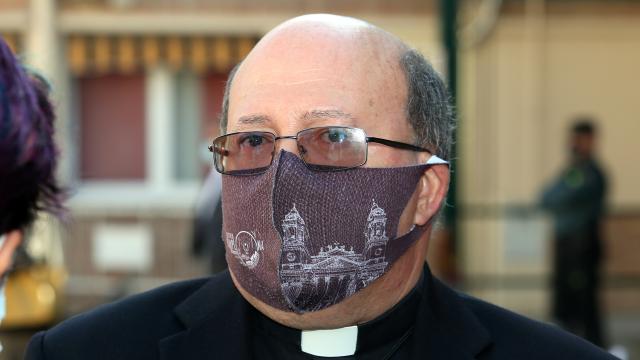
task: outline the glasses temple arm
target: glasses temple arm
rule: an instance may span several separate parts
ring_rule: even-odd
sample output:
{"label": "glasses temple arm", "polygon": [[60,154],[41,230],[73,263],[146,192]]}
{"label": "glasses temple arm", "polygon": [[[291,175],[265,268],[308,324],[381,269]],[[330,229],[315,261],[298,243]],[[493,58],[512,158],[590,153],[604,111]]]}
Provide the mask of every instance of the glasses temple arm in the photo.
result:
{"label": "glasses temple arm", "polygon": [[209,151],[213,153],[217,153],[224,156],[228,156],[229,155],[229,151],[227,150],[215,147],[213,145],[209,145],[208,148]]}
{"label": "glasses temple arm", "polygon": [[367,142],[373,142],[396,148],[415,151],[424,152],[428,152],[434,155],[434,152],[428,149],[413,145],[405,143],[380,138],[372,137],[366,137]]}

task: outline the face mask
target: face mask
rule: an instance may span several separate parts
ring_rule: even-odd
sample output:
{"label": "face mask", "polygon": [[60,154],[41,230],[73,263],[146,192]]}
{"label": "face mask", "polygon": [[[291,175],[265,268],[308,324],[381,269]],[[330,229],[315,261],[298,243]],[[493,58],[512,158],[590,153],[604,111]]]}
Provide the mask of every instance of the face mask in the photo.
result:
{"label": "face mask", "polygon": [[415,226],[406,233],[397,235],[399,219],[420,178],[429,164],[397,168],[360,168],[331,172],[310,171],[299,157],[289,152],[281,151],[267,171],[261,175],[241,176],[223,175],[223,238],[225,242],[227,262],[236,279],[244,289],[263,302],[281,310],[301,313],[320,310],[337,303],[363,289],[389,270],[396,260],[422,235],[424,228]]}

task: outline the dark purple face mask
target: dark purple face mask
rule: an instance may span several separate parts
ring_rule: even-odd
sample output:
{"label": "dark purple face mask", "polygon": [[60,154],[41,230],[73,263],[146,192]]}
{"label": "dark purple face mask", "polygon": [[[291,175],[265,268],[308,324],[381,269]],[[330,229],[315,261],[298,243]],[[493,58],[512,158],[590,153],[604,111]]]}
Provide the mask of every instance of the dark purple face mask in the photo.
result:
{"label": "dark purple face mask", "polygon": [[[244,289],[263,302],[281,310],[301,313],[320,310],[340,302],[370,284],[390,269],[392,264],[422,235],[424,228],[415,226],[406,234],[397,234],[400,217],[428,164],[396,168],[356,168],[344,171],[322,172],[309,170],[300,158],[289,152],[282,151],[264,174],[245,176],[223,175],[222,185],[223,217],[223,237],[226,247],[226,257],[231,271]],[[440,159],[436,159],[435,163],[446,163]]]}

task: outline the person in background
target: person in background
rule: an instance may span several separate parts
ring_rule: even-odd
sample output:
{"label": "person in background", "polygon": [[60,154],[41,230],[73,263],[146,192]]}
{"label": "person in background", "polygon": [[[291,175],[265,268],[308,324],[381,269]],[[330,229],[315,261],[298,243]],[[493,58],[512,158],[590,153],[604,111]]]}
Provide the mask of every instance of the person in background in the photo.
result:
{"label": "person in background", "polygon": [[607,182],[605,174],[594,157],[594,151],[596,139],[596,128],[591,118],[577,118],[570,135],[570,162],[556,179],[547,186],[542,195],[542,206],[552,214],[555,222],[554,261],[553,277],[552,316],[564,328],[600,346],[604,346],[598,297],[599,271],[602,256],[601,231],[601,222],[604,211]]}
{"label": "person in background", "polygon": [[6,313],[5,305],[4,286],[14,255],[24,241],[24,232],[34,220],[38,211],[48,211],[58,215],[62,213],[62,191],[55,178],[55,172],[58,155],[54,141],[54,110],[48,96],[49,88],[45,81],[37,75],[29,74],[14,55],[6,43],[0,37],[0,278],[0,322]]}
{"label": "person in background", "polygon": [[227,264],[225,258],[225,249],[221,234],[222,230],[221,178],[221,175],[213,169],[208,175],[200,191],[196,202],[193,226],[192,243],[192,256],[206,258],[209,263],[209,270],[211,274],[215,274],[227,268]]}

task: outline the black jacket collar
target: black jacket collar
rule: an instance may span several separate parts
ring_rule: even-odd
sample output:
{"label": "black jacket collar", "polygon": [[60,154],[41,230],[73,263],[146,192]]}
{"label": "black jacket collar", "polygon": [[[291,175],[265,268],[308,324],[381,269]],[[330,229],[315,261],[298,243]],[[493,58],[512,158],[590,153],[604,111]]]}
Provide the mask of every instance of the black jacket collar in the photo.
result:
{"label": "black jacket collar", "polygon": [[490,345],[491,341],[489,333],[463,301],[462,296],[448,287],[431,275],[429,268],[425,266],[425,278],[428,295],[424,297],[416,325],[414,336],[420,336],[412,342],[414,347],[412,358],[442,359],[475,359],[478,354]]}
{"label": "black jacket collar", "polygon": [[[249,320],[250,306],[236,289],[227,270],[213,277],[203,286],[175,308],[174,312],[184,327],[184,330],[161,340],[159,344],[161,359],[199,359],[207,356],[223,359],[251,359],[250,340],[253,330]],[[423,281],[424,292],[412,340],[411,338],[412,358],[472,359],[491,343],[489,334],[463,302],[460,295],[450,289],[432,276],[427,265],[425,267]]]}
{"label": "black jacket collar", "polygon": [[236,289],[227,270],[214,276],[204,285],[174,309],[175,314],[184,326],[185,330],[163,339],[159,343],[160,359],[201,359],[206,357],[224,359],[250,359],[250,352],[247,346],[251,330],[248,321],[248,304]]}

